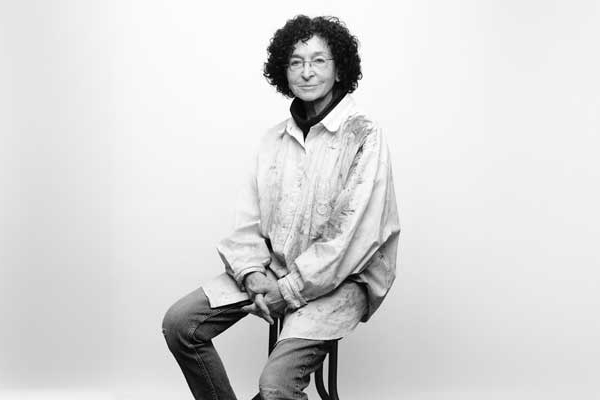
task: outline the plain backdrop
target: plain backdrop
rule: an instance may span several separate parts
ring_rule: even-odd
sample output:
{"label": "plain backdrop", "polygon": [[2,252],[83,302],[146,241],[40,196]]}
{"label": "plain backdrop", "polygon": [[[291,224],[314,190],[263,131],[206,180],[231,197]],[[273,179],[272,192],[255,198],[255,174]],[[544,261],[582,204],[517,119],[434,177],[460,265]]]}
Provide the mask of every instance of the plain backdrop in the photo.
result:
{"label": "plain backdrop", "polygon": [[[299,14],[339,16],[360,40],[364,74],[354,98],[381,124],[390,144],[402,227],[398,279],[379,312],[340,343],[339,390],[342,399],[600,399],[600,293],[600,212],[600,135],[600,5],[598,1],[486,0],[361,2],[333,1],[27,1],[0,1],[0,399],[192,399],[183,377],[160,333],[162,317],[171,304],[223,269],[214,245],[231,230],[238,178],[247,166],[248,151],[268,127],[288,117],[289,102],[265,82],[261,71],[270,37],[287,19]],[[267,324],[250,316],[215,340],[240,398],[252,397],[266,356]]]}

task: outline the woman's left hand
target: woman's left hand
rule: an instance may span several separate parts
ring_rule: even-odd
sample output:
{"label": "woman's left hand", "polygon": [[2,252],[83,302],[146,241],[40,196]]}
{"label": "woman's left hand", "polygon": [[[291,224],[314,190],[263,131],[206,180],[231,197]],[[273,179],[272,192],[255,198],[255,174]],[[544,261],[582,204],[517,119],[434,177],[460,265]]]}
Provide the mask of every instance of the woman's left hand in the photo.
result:
{"label": "woman's left hand", "polygon": [[271,317],[269,309],[265,301],[263,294],[259,293],[254,295],[253,304],[242,307],[242,310],[262,318],[270,324],[272,325],[274,322],[273,318]]}
{"label": "woman's left hand", "polygon": [[[252,286],[252,290],[250,290],[254,303],[243,308],[244,310],[260,317],[271,323],[272,319],[271,315],[280,318],[284,315],[287,304],[285,300],[282,296],[277,283],[276,279],[270,279],[261,274],[261,278],[252,285],[248,285],[247,290]],[[253,282],[249,278],[248,283]]]}

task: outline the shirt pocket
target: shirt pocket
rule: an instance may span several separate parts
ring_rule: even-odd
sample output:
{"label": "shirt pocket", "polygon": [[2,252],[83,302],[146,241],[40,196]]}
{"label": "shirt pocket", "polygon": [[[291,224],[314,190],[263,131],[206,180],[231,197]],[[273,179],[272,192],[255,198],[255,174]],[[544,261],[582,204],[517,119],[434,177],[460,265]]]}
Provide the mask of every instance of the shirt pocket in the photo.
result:
{"label": "shirt pocket", "polygon": [[323,181],[317,183],[315,189],[315,193],[312,206],[310,235],[311,239],[315,239],[321,237],[326,225],[330,218],[332,213],[333,194],[331,191],[329,182]]}

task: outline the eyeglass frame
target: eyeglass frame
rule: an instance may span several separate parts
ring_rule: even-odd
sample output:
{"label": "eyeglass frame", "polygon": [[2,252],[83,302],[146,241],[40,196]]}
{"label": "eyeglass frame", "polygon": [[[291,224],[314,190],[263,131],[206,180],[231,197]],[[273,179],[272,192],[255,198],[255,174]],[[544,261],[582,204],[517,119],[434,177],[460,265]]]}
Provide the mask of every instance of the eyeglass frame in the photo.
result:
{"label": "eyeglass frame", "polygon": [[297,61],[303,63],[296,68],[297,69],[292,68],[291,63],[292,59],[287,65],[287,68],[291,71],[296,72],[300,71],[305,68],[304,67],[307,62],[310,68],[314,70],[320,70],[320,68],[324,68],[328,65],[327,61],[334,61],[334,58],[321,58],[323,60],[327,62],[322,66],[324,67],[316,67],[312,64],[320,58],[320,57],[316,57],[315,59],[310,60],[306,60],[298,58],[297,58],[293,61]]}

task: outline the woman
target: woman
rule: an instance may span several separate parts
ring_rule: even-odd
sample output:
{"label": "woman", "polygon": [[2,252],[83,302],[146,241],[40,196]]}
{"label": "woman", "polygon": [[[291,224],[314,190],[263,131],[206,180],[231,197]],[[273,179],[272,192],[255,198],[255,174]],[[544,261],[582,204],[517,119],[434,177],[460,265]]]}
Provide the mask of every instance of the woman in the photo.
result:
{"label": "woman", "polygon": [[[264,76],[282,95],[293,98],[290,108],[291,117],[270,129],[261,139],[255,161],[236,213],[236,222],[234,231],[219,243],[218,251],[225,265],[225,274],[182,298],[169,309],[163,320],[163,333],[196,399],[236,399],[211,339],[251,312],[272,323],[274,317],[284,317],[283,331],[258,381],[262,399],[305,399],[310,376],[324,360],[328,341],[339,339],[353,330],[360,321],[366,322],[379,306],[394,281],[398,238],[400,230],[387,144],[378,126],[359,110],[350,95],[356,88],[361,75],[357,40],[337,18],[311,18],[301,15],[290,20],[276,32],[268,48],[268,58],[264,68]],[[243,338],[248,344],[265,338]]]}

